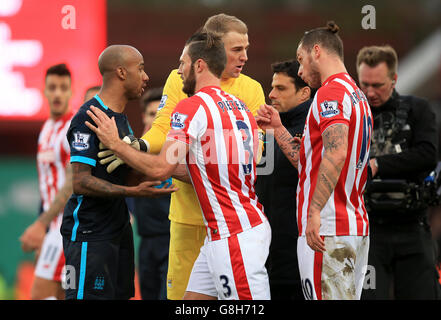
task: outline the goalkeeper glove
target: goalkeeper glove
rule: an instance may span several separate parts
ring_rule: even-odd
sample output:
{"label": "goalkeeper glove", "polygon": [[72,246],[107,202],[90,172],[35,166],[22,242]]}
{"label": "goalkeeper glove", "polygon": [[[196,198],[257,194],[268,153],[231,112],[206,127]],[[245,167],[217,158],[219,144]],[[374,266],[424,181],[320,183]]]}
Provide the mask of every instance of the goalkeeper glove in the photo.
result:
{"label": "goalkeeper glove", "polygon": [[[109,173],[113,172],[114,170],[122,164],[124,164],[124,161],[115,155],[112,150],[108,150],[100,141],[99,147],[101,151],[97,155],[100,159],[101,157],[100,164],[104,165],[110,163],[105,170]],[[147,144],[142,139],[138,139],[132,135],[126,135],[122,140],[129,145],[137,150],[147,152]]]}

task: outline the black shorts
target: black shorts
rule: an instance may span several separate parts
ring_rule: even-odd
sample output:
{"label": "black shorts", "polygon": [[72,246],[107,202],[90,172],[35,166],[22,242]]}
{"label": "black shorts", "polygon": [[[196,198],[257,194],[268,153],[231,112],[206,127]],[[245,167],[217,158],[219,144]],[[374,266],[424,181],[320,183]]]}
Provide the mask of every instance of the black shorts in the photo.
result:
{"label": "black shorts", "polygon": [[70,241],[69,238],[63,237],[64,252],[66,261],[66,272],[64,284],[66,300],[75,299],[96,299],[127,300],[134,296],[134,275],[135,274],[133,232],[130,223],[121,234],[121,235],[113,239],[104,241],[92,241],[88,242]]}

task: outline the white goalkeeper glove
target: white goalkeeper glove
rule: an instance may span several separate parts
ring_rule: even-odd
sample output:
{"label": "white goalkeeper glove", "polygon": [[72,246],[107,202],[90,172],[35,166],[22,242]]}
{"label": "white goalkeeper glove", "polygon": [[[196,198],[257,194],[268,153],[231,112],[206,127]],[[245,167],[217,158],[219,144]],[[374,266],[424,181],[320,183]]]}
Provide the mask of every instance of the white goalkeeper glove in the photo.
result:
{"label": "white goalkeeper glove", "polygon": [[[104,146],[100,141],[99,148],[104,151],[98,152],[97,157],[102,158],[99,162],[103,165],[109,163],[106,169],[107,173],[112,173],[115,169],[125,162],[114,154],[112,150],[108,150],[106,146]],[[121,139],[135,149],[146,152],[148,148],[144,140],[138,139],[132,135],[128,135]]]}

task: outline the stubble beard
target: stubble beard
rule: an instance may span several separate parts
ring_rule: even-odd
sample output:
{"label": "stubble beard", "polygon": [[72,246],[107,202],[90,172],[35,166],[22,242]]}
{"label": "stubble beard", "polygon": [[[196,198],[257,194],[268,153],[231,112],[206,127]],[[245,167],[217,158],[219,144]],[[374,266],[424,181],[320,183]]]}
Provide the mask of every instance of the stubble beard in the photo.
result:
{"label": "stubble beard", "polygon": [[196,82],[194,69],[192,64],[188,77],[183,81],[183,92],[189,96],[193,96],[195,93]]}

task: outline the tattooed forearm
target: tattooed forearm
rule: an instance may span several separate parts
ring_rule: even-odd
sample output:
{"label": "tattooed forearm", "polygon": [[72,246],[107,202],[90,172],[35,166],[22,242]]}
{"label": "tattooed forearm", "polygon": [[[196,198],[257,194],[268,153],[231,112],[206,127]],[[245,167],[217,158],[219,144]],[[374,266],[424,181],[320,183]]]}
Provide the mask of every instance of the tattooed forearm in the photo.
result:
{"label": "tattooed forearm", "polygon": [[316,187],[311,202],[311,204],[316,211],[321,211],[325,205],[335,188],[340,177],[340,174],[346,161],[346,157],[348,144],[348,126],[343,124],[336,124],[326,129],[322,135],[324,152],[322,160],[320,164]]}
{"label": "tattooed forearm", "polygon": [[300,144],[298,140],[291,135],[286,128],[282,127],[281,129],[274,132],[274,136],[280,148],[285,155],[294,167],[298,169],[298,164],[300,148]]}
{"label": "tattooed forearm", "polygon": [[81,183],[84,189],[83,194],[90,196],[127,196],[126,188],[122,186],[115,185],[107,181],[91,176],[86,176],[82,179]]}
{"label": "tattooed forearm", "polygon": [[103,197],[128,196],[128,188],[124,186],[116,185],[102,179],[95,177],[91,175],[91,167],[87,165],[79,163],[73,163],[73,181],[74,193],[88,196]]}
{"label": "tattooed forearm", "polygon": [[338,178],[339,174],[336,178],[337,173],[334,168],[329,166],[329,163],[322,162],[321,166],[320,164],[319,174],[315,191],[312,199],[311,200],[311,204],[316,210],[320,211],[325,205],[333,191],[337,183]]}

